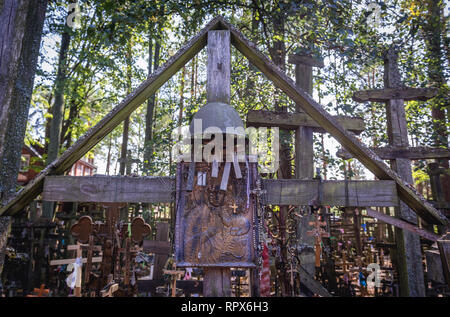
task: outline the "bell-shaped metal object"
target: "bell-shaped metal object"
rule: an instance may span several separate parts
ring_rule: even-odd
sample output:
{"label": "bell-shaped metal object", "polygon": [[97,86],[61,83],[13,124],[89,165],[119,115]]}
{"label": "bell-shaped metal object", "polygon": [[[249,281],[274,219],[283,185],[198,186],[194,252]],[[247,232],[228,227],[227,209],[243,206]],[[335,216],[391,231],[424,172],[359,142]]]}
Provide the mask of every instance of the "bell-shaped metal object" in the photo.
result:
{"label": "bell-shaped metal object", "polygon": [[[237,111],[228,104],[219,102],[211,102],[202,107],[194,116],[190,124],[189,129],[191,136],[195,136],[195,134],[204,133],[206,129],[214,127],[218,128],[223,134],[231,134],[245,136],[244,128],[244,124]],[[195,121],[201,119],[201,130],[198,126],[195,130],[194,127]]]}

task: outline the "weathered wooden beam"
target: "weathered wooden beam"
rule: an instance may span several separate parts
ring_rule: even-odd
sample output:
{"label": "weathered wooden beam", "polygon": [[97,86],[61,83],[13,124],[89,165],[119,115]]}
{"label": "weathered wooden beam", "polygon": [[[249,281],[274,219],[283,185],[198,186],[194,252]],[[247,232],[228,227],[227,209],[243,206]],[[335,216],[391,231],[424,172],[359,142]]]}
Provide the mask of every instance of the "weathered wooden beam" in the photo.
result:
{"label": "weathered wooden beam", "polygon": [[[322,133],[327,132],[324,128],[305,113],[291,113],[271,111],[261,110],[249,110],[247,114],[247,126],[262,127],[277,127],[288,130],[296,130],[300,126],[310,127],[313,128],[313,132]],[[358,135],[365,130],[365,124],[363,119],[358,117],[334,116],[334,118],[346,129]]]}
{"label": "weathered wooden beam", "polygon": [[[287,179],[285,180],[263,180],[263,186],[266,192],[262,199],[264,204],[285,205],[311,205],[318,204],[334,206],[342,206],[363,207],[367,206],[378,207],[390,207],[398,205],[398,198],[396,190],[395,182],[391,181],[348,181],[346,186],[346,181],[323,181],[319,184],[319,180],[309,180]],[[321,203],[319,200],[319,187],[320,185],[323,197]]]}
{"label": "weathered wooden beam", "polygon": [[[154,279],[158,280],[163,278],[163,270],[169,256],[169,253],[155,253],[154,265],[153,274],[153,279]],[[165,222],[158,222],[156,226],[157,226],[157,230],[156,241],[167,242],[168,242],[169,230],[169,223]]]}
{"label": "weathered wooden beam", "polygon": [[[208,31],[208,36],[207,51],[208,55],[207,68],[207,83],[206,88],[207,102],[221,102],[229,104],[231,93],[230,89],[231,83],[231,46],[230,33],[228,30]],[[203,286],[203,297],[218,297],[231,296],[231,273],[230,268],[219,267],[209,268],[204,267]],[[228,185],[231,163],[226,161],[220,188],[222,190],[226,190]]]}
{"label": "weathered wooden beam", "polygon": [[[72,258],[74,259],[65,259],[55,260],[51,260],[50,263],[51,266],[64,265],[74,263],[76,262],[76,258]],[[93,257],[92,259],[92,263],[98,263],[102,262],[102,257]],[[87,258],[82,258],[82,263],[87,263]]]}
{"label": "weathered wooden beam", "polygon": [[441,237],[433,233],[427,231],[418,227],[417,226],[402,220],[379,212],[370,208],[366,208],[368,216],[372,217],[401,229],[406,230],[422,237],[431,241],[437,241]]}
{"label": "weathered wooden beam", "polygon": [[[313,179],[314,175],[314,128],[306,126],[298,126],[295,131],[295,179]],[[296,229],[299,239],[296,242],[303,252],[299,252],[298,258],[304,270],[312,276],[316,276],[316,255],[307,250],[314,249],[316,240],[314,236],[306,234],[310,229],[309,223],[315,220],[315,215],[311,214],[300,218]],[[312,96],[313,92],[313,66],[309,65],[300,59],[290,59],[290,62],[295,61],[295,81],[297,86],[303,89]],[[295,113],[303,113],[301,106],[296,104],[295,109]],[[283,219],[285,219],[288,211],[284,208]]]}
{"label": "weathered wooden beam", "polygon": [[448,287],[450,287],[450,240],[438,240],[437,243],[442,263],[442,268],[445,279],[447,283]]}
{"label": "weathered wooden beam", "polygon": [[160,67],[98,123],[92,128],[57,159],[50,164],[14,197],[0,209],[0,216],[5,215],[12,215],[26,207],[36,196],[40,194],[43,188],[45,177],[51,175],[60,175],[70,168],[73,164],[81,158],[116,127],[128,116],[152,95],[193,57],[205,47],[207,42],[207,35],[208,31],[220,28],[222,24],[222,18],[216,17],[210,22],[195,36],[188,42],[173,56],[162,66]]}
{"label": "weathered wooden beam", "polygon": [[143,243],[143,252],[148,253],[160,254],[165,255],[169,255],[171,252],[170,242],[166,241],[148,240],[144,240]]}
{"label": "weathered wooden beam", "polygon": [[[389,147],[378,147],[380,148],[373,147],[369,148],[373,151],[381,158],[385,160],[390,160],[398,158],[401,158],[413,160],[422,160],[429,159],[446,158],[450,158],[450,149],[441,148],[421,147]],[[349,152],[342,148],[337,151],[336,155],[341,158],[346,159],[353,158],[353,155]]]}
{"label": "weathered wooden beam", "polygon": [[[48,176],[45,181],[43,199],[50,201],[79,202],[95,202],[102,203],[125,202],[168,203],[174,201],[175,180],[171,177],[92,176]],[[267,192],[263,201],[268,204],[293,205],[311,205],[318,200],[319,180],[305,180],[291,179],[289,180],[263,180],[263,186]],[[397,206],[397,195],[394,181],[348,181],[348,199],[349,205],[363,207],[367,206],[380,207]],[[344,206],[346,201],[345,181],[322,181],[323,204],[337,206]]]}
{"label": "weathered wooden beam", "polygon": [[322,297],[332,297],[332,296],[325,287],[322,286],[319,281],[315,280],[313,276],[312,276],[301,266],[299,266],[300,283],[305,285],[310,291]]}
{"label": "weathered wooden beam", "polygon": [[432,98],[437,94],[438,90],[435,88],[413,88],[404,87],[400,88],[391,88],[368,90],[364,90],[358,91],[353,94],[353,100],[357,102],[386,102],[392,99],[402,99],[406,101],[412,100],[416,100],[425,101]]}
{"label": "weathered wooden beam", "polygon": [[50,176],[45,178],[44,187],[42,195],[42,199],[46,201],[77,202],[106,202],[110,203],[129,202],[158,203],[169,203],[173,201],[173,194],[175,190],[175,181],[173,177],[138,177],[116,176]]}
{"label": "weathered wooden beam", "polygon": [[396,183],[399,197],[429,223],[449,224],[449,220],[440,212],[431,205],[409,184],[402,180],[400,176],[386,165],[379,157],[364,145],[353,135],[352,135],[343,127],[319,104],[309,95],[295,85],[295,83],[266,56],[257,49],[255,44],[251,43],[240,31],[226,21],[222,19],[221,24],[230,29],[232,44],[271,81],[288,95],[295,102],[301,105],[304,111],[309,115],[349,151],[367,168],[379,179],[386,180],[394,180]]}
{"label": "weathered wooden beam", "polygon": [[307,65],[307,66],[323,68],[324,66],[324,62],[322,58],[316,58],[312,56],[308,55],[294,54],[290,54],[288,58],[288,63],[292,64],[296,64]]}

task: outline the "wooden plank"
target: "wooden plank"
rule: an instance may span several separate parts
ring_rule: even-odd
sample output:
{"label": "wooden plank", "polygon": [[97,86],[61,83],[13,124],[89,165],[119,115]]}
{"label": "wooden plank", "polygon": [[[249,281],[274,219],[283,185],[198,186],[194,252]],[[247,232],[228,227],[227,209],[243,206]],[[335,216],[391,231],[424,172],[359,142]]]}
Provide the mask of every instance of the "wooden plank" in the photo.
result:
{"label": "wooden plank", "polygon": [[208,33],[208,39],[207,52],[208,56],[207,67],[207,72],[206,93],[208,102],[219,102],[228,103],[230,102],[231,82],[230,78],[231,74],[229,70],[231,69],[230,45],[225,49],[223,43],[231,43],[230,42],[230,32],[227,30],[216,30]]}
{"label": "wooden plank", "polygon": [[203,285],[203,297],[231,297],[231,273],[230,268],[203,267],[204,274]]}
{"label": "wooden plank", "polygon": [[449,287],[450,287],[450,240],[438,240],[437,243],[442,263],[442,268],[445,279]]}
{"label": "wooden plank", "polygon": [[[126,202],[137,201],[152,203],[173,202],[172,188],[175,186],[173,177],[162,177],[164,185],[152,177],[102,176],[86,176],[82,177],[64,176],[50,176],[46,182],[43,195],[46,200],[58,201],[99,202],[104,203],[122,201]],[[270,204],[295,205],[312,205],[313,201],[318,199],[319,180],[292,180],[263,180],[263,186],[268,191],[264,202]],[[398,199],[393,181],[348,181],[349,187],[349,206],[362,207],[369,205],[375,207],[398,206]],[[323,203],[328,205],[345,206],[345,181],[322,181]],[[98,186],[91,189],[90,194],[83,194],[80,189],[96,183]],[[65,190],[63,186],[69,186],[69,190]],[[165,190],[161,186],[166,186]]]}
{"label": "wooden plank", "polygon": [[129,202],[158,203],[169,203],[173,201],[173,193],[175,190],[175,181],[173,177],[138,177],[116,176],[50,176],[45,178],[44,189],[42,195],[42,199],[48,201],[77,202],[106,202],[110,203]]}
{"label": "wooden plank", "polygon": [[[313,179],[314,175],[314,141],[313,137],[314,127],[300,126],[295,131],[295,179]],[[310,228],[309,222],[314,221],[314,215],[310,214],[298,219],[298,224],[296,229],[298,238],[296,243],[300,250],[298,258],[304,269],[312,276],[316,275],[315,255],[308,251],[310,247],[314,251],[315,237],[307,234],[307,232]],[[313,71],[312,66],[301,63],[297,60],[295,68],[295,73],[296,85],[312,95],[313,91]],[[303,113],[301,106],[296,104],[296,113]]]}
{"label": "wooden plank", "polygon": [[324,62],[322,58],[317,58],[309,55],[295,54],[290,54],[288,58],[288,62],[291,64],[302,65],[306,65],[306,66],[323,68],[324,66]]}
{"label": "wooden plank", "polygon": [[[389,146],[387,147],[370,147],[370,149],[376,153],[380,158],[386,160],[390,160],[398,158],[402,158],[412,160],[439,159],[437,158],[450,158],[450,149],[441,148],[423,147],[393,147]],[[353,155],[344,149],[342,148],[337,151],[336,155],[341,158],[346,159],[353,158]]]}
{"label": "wooden plank", "polygon": [[401,179],[398,174],[391,169],[372,151],[365,146],[353,135],[349,133],[322,106],[312,99],[312,97],[296,86],[292,79],[290,78],[262,53],[257,49],[255,44],[251,43],[240,31],[226,21],[222,19],[221,24],[229,29],[231,33],[231,40],[233,45],[270,80],[278,87],[282,90],[295,102],[301,105],[304,111],[309,115],[349,151],[367,168],[379,179],[384,180],[394,180],[396,183],[399,197],[429,223],[439,223],[445,225],[449,224],[449,220],[424,199],[414,188],[414,187]]}
{"label": "wooden plank", "polygon": [[[158,252],[155,256],[154,265],[153,275],[153,279],[154,279],[158,280],[163,278],[163,270],[166,263],[169,255],[168,253],[164,254],[158,254]],[[168,236],[169,224],[166,222],[158,222],[157,225],[157,231],[156,240],[158,241],[167,242],[168,240]]]}
{"label": "wooden plank", "polygon": [[146,253],[152,253],[156,254],[169,255],[171,251],[170,244],[168,241],[147,240],[146,240],[144,240],[143,245],[143,251]]}
{"label": "wooden plank", "polygon": [[[313,137],[313,128],[305,126],[297,126],[295,134],[295,178],[300,179],[312,179],[314,175],[314,160]],[[295,70],[296,84],[299,87],[303,89],[310,94],[313,94],[313,89],[312,66],[300,64],[296,64]],[[302,113],[303,111],[300,105],[296,105],[296,113]]]}
{"label": "wooden plank", "polygon": [[[222,102],[228,104],[230,103],[231,57],[231,48],[230,33],[227,29],[226,31],[212,31],[208,32],[208,57],[207,72],[208,76],[207,81],[207,102]],[[216,297],[231,296],[231,273],[230,268],[204,268],[203,297]],[[229,179],[231,163],[226,161],[220,186],[220,189],[226,191]],[[216,77],[220,79],[220,81],[216,81]]]}
{"label": "wooden plank", "polygon": [[[54,260],[50,261],[50,265],[52,266],[69,264],[74,263],[75,263],[76,259],[77,258],[72,258],[74,259],[68,259]],[[102,257],[93,257],[92,259],[92,263],[98,263],[102,262]],[[82,258],[82,263],[87,263],[87,258]]]}
{"label": "wooden plank", "polygon": [[[312,132],[323,133],[327,132],[324,128],[305,113],[292,113],[261,110],[249,110],[247,114],[247,126],[262,127],[277,127],[288,130],[295,130],[300,126],[310,127],[314,130]],[[345,129],[359,135],[365,128],[365,124],[363,119],[358,117],[338,116],[334,116],[335,120],[341,124]]]}
{"label": "wooden plank", "polygon": [[[322,181],[322,190],[323,196],[321,204],[335,206],[345,206],[347,200],[349,206],[356,207],[363,207],[367,206],[378,207],[398,206],[398,195],[397,197],[395,182],[391,181],[361,181],[348,181],[348,201],[346,195],[345,181]],[[286,180],[263,180],[263,188],[267,191],[263,198],[263,203],[267,204],[282,205],[313,205],[318,203],[319,187],[319,180],[300,180],[292,179]]]}
{"label": "wooden plank", "polygon": [[[88,244],[81,244],[79,245],[69,245],[67,246],[67,250],[71,251],[73,250],[77,250],[79,246],[83,250],[88,250],[89,246]],[[95,251],[102,251],[102,246],[100,245],[94,245],[92,249]]]}
{"label": "wooden plank", "polygon": [[436,241],[441,237],[433,233],[427,231],[407,222],[402,220],[379,212],[370,208],[366,208],[367,213],[370,217],[375,218],[388,224],[390,224],[396,227],[413,233],[431,241]]}
{"label": "wooden plank", "polygon": [[436,282],[434,283],[439,283],[443,284],[446,282],[442,268],[442,263],[440,255],[440,252],[437,250],[432,250],[434,249],[430,250],[425,250],[426,263],[427,271],[427,280],[430,280]]}
{"label": "wooden plank", "polygon": [[324,287],[309,274],[305,269],[300,266],[299,267],[300,283],[305,285],[310,291],[322,297],[332,297],[332,296],[325,287]]}
{"label": "wooden plank", "polygon": [[353,100],[357,102],[386,102],[392,99],[402,99],[406,101],[415,100],[425,101],[430,99],[434,97],[438,93],[438,89],[434,88],[417,88],[402,87],[398,88],[389,88],[369,90],[364,90],[358,91],[353,94]]}
{"label": "wooden plank", "polygon": [[219,16],[210,21],[201,31],[188,42],[173,56],[162,66],[157,69],[152,75],[130,94],[108,114],[75,143],[57,159],[51,163],[43,170],[26,186],[20,191],[6,204],[0,210],[0,216],[5,215],[12,215],[26,207],[34,198],[42,192],[45,177],[51,175],[60,175],[70,168],[77,161],[81,158],[136,109],[152,95],[193,57],[204,48],[207,42],[207,34],[209,30],[220,28],[222,19]]}

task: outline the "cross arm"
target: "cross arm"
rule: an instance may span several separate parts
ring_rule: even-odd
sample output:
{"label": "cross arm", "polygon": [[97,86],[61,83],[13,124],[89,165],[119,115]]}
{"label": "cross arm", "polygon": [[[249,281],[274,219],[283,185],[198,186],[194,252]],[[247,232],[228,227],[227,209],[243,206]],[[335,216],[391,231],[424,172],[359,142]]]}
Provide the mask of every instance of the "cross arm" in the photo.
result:
{"label": "cross arm", "polygon": [[[413,160],[435,159],[444,158],[450,158],[450,150],[445,148],[418,147],[377,147],[371,147],[370,149],[376,153],[381,159],[389,160],[393,159],[402,158]],[[337,151],[336,155],[343,159],[349,159],[354,157],[351,153],[342,148]]]}
{"label": "cross arm", "polygon": [[401,88],[391,88],[368,90],[362,90],[355,92],[353,96],[353,100],[357,102],[386,102],[393,99],[402,99],[406,101],[415,100],[425,101],[434,97],[438,93],[438,89],[434,88],[413,88],[403,87]]}
{"label": "cross arm", "polygon": [[[260,127],[277,127],[288,130],[296,130],[300,126],[312,127],[314,132],[323,133],[327,132],[321,126],[308,115],[304,113],[292,113],[272,111],[262,110],[249,110],[247,114],[247,126]],[[365,130],[365,124],[363,118],[358,117],[340,116],[333,116],[345,129],[357,134],[359,134]]]}

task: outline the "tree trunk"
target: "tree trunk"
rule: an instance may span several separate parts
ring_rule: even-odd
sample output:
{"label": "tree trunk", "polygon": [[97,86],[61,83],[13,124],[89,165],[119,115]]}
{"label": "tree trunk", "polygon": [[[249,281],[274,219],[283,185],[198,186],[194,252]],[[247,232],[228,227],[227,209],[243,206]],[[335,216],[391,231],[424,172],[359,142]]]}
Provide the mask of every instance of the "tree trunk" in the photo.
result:
{"label": "tree trunk", "polygon": [[66,81],[67,55],[71,39],[69,27],[65,25],[61,40],[58,62],[58,67],[55,85],[55,99],[52,108],[52,117],[50,131],[50,140],[48,150],[46,163],[49,164],[57,158],[60,146],[62,124],[64,115],[64,92]]}
{"label": "tree trunk", "polygon": [[[144,174],[148,174],[150,171],[153,153],[153,147],[152,143],[153,133],[153,125],[154,111],[156,99],[156,93],[149,98],[147,104],[147,108],[145,125],[144,152]],[[156,70],[159,65],[160,51],[161,39],[161,35],[160,24],[157,27],[155,40],[154,57],[152,53],[153,46],[152,43],[152,39],[154,35],[152,29],[150,29],[149,36],[149,60],[148,75],[150,76],[152,72],[152,57],[153,59],[153,71]]]}
{"label": "tree trunk", "polygon": [[[61,38],[61,42],[59,54],[57,74],[55,82],[55,90],[54,97],[55,95],[54,103],[52,107],[52,118],[50,122],[50,132],[46,163],[47,166],[56,159],[57,159],[60,147],[61,133],[62,125],[64,114],[64,93],[66,81],[67,55],[69,48],[71,37],[69,27],[64,20],[64,30]],[[53,219],[54,202],[43,202],[43,210],[42,217],[46,219]]]}
{"label": "tree trunk", "polygon": [[[125,175],[125,171],[127,164],[127,160],[131,160],[131,157],[128,157],[128,145],[129,133],[130,115],[124,120],[123,131],[123,135],[121,149],[121,158],[119,172],[120,175]],[[127,68],[126,73],[127,71],[127,95],[131,93],[132,89],[132,44],[130,39],[127,44],[126,64]]]}
{"label": "tree trunk", "polygon": [[[21,151],[26,128],[29,107],[33,88],[35,72],[39,53],[42,32],[48,0],[37,0],[33,1],[23,0],[1,0],[0,5],[0,203],[4,204],[15,193],[21,157]],[[7,233],[10,223],[10,217],[0,217],[0,277],[2,271],[7,238]]]}
{"label": "tree trunk", "polygon": [[[448,119],[445,112],[447,109],[447,116],[450,116],[450,108],[449,91],[446,85],[446,80],[444,74],[445,65],[444,64],[444,53],[442,47],[442,37],[445,37],[443,24],[445,23],[442,19],[441,15],[442,9],[442,1],[438,0],[427,0],[426,5],[428,10],[427,21],[423,26],[427,50],[428,70],[429,82],[435,87],[439,89],[439,93],[432,101],[433,134],[432,135],[434,146],[448,147],[448,133],[446,125]],[[450,201],[450,174],[442,175],[442,186],[446,201]],[[449,163],[447,159],[437,160],[443,168],[449,169]]]}
{"label": "tree trunk", "polygon": [[112,137],[110,134],[109,139],[108,149],[107,160],[106,169],[105,173],[108,175],[110,175],[110,171],[111,155],[112,141]]}

